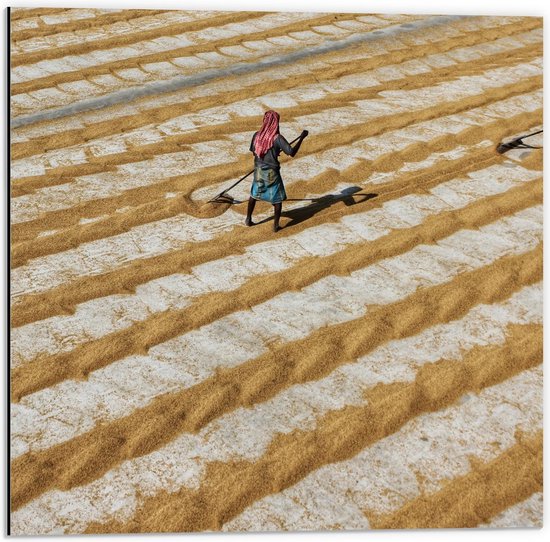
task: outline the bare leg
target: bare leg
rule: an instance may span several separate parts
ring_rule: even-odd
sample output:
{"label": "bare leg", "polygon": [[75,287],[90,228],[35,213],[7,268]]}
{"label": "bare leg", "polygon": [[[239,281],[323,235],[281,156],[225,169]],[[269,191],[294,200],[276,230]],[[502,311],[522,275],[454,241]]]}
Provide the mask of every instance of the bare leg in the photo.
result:
{"label": "bare leg", "polygon": [[255,225],[255,224],[252,220],[252,214],[255,207],[256,201],[254,198],[250,197],[249,196],[247,212],[247,216],[245,221],[245,225],[250,226]]}
{"label": "bare leg", "polygon": [[273,231],[276,232],[280,230],[279,222],[281,214],[282,208],[282,203],[278,203],[274,204],[274,218]]}

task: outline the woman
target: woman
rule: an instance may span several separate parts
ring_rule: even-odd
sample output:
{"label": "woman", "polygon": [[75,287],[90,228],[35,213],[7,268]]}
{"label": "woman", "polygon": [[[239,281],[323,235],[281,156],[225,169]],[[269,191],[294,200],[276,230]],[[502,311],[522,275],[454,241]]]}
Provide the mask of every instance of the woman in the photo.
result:
{"label": "woman", "polygon": [[286,193],[280,173],[280,164],[278,158],[281,151],[290,156],[295,156],[299,149],[302,142],[308,134],[307,130],[303,131],[294,147],[291,147],[287,140],[279,132],[279,113],[270,110],[265,113],[261,129],[252,136],[250,151],[254,153],[254,179],[252,184],[245,224],[250,227],[255,224],[252,220],[252,214],[257,200],[263,200],[272,203],[274,207],[274,220],[273,231],[276,232],[280,230],[279,222],[282,208],[282,201],[287,199]]}

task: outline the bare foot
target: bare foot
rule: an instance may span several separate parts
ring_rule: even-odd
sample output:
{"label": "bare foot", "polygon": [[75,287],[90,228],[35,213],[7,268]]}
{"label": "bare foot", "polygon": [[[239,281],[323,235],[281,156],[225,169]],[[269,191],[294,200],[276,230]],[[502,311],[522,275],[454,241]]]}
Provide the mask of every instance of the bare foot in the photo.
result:
{"label": "bare foot", "polygon": [[246,218],[245,223],[246,226],[252,226],[256,224],[250,219],[250,218]]}
{"label": "bare foot", "polygon": [[273,228],[273,230],[275,233],[282,229],[279,225],[275,225],[274,223]]}

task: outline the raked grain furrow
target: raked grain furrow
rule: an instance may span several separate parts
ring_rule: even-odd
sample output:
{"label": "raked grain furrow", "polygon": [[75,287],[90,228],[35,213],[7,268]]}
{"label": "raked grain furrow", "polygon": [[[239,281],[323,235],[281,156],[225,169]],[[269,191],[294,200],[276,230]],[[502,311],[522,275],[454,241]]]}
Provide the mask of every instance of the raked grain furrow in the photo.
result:
{"label": "raked grain furrow", "polygon": [[[31,260],[28,264],[13,271],[13,293],[16,298],[23,292],[27,293],[45,290],[40,283],[40,276],[45,276],[47,270],[58,267],[60,273],[64,268],[65,280],[70,279],[74,280],[80,276],[108,272],[110,268],[107,259],[101,267],[91,259],[91,266],[87,272],[84,260],[98,253],[106,255],[111,252],[114,258],[112,266],[121,261],[129,262],[136,258],[152,256],[176,249],[182,242],[196,242],[216,236],[220,227],[224,224],[228,227],[237,225],[241,220],[237,214],[226,213],[220,217],[201,220],[193,229],[189,227],[174,229],[175,225],[190,222],[183,216],[155,222],[136,228],[131,232],[85,244],[74,250],[59,254]],[[166,235],[163,242],[156,242],[154,246],[150,244],[143,245],[142,254],[136,253],[130,253],[124,256],[124,246],[128,246],[127,240],[132,239],[134,244],[144,243],[150,236],[150,232],[158,231],[158,227],[166,230]],[[537,173],[519,168],[517,174],[510,172],[511,178],[523,177],[524,180],[536,178]],[[44,284],[48,289],[57,285],[48,278]],[[377,190],[379,187],[367,184],[363,188]],[[398,187],[390,185],[394,194]],[[508,173],[505,165],[504,173]]]}
{"label": "raked grain furrow", "polygon": [[[236,531],[540,526],[542,515],[542,150],[542,139],[503,155],[495,151],[500,142],[542,129],[542,20],[524,17],[459,17],[355,14],[12,8],[11,13],[12,106],[11,155],[11,531],[18,535],[137,532]],[[310,132],[297,157],[281,161],[289,201],[283,204],[282,231],[271,232],[271,206],[259,203],[254,227],[244,226],[249,180],[232,189],[233,203],[206,203],[252,167],[249,142],[267,108],[281,112],[281,131],[290,141],[306,127]]]}
{"label": "raked grain furrow", "polygon": [[[435,523],[445,528],[472,528],[489,519],[499,512],[542,489],[543,478],[542,429],[536,433],[525,436],[515,445],[487,464],[473,463],[472,472],[453,480],[436,494],[417,498],[395,513],[371,517],[371,525],[375,528],[425,528]],[[514,472],[514,476],[504,485],[503,481],[509,472]]]}
{"label": "raked grain furrow", "polygon": [[[459,404],[436,414],[428,414],[413,420],[393,435],[384,439],[347,461],[323,467],[289,489],[256,502],[223,528],[228,531],[313,530],[322,525],[323,530],[336,529],[345,524],[355,529],[382,528],[419,528],[437,524],[449,528],[474,527],[484,520],[540,488],[540,439],[534,438],[535,464],[529,463],[533,458],[525,442],[515,443],[515,431],[534,432],[541,428],[541,411],[530,412],[528,405],[534,396],[540,401],[540,383],[541,369],[537,368],[521,374],[476,396],[470,393],[463,396]],[[514,464],[506,464],[504,471],[499,473],[492,487],[484,485],[483,472],[487,467],[483,463],[500,460],[510,454],[520,452]],[[518,487],[508,473],[527,467],[536,474],[526,487]],[[438,439],[442,426],[454,436],[449,439]],[[442,511],[442,517],[433,522],[433,510]],[[465,507],[468,518],[453,511]],[[501,401],[504,395],[508,404],[504,414]],[[462,428],[459,436],[452,432],[457,424]],[[469,451],[475,447],[478,451],[473,458]],[[445,499],[445,507],[437,500]],[[508,423],[503,420],[504,415],[509,417]]]}
{"label": "raked grain furrow", "polygon": [[111,25],[118,22],[123,27],[134,19],[144,17],[153,17],[157,14],[166,13],[165,11],[149,10],[127,10],[115,9],[101,10],[79,9],[66,10],[64,15],[55,17],[38,15],[34,16],[26,16],[20,19],[13,19],[17,14],[12,7],[11,28],[11,39],[12,45],[16,45],[19,41],[65,33],[74,33],[76,38],[77,33],[86,33],[87,29],[97,28],[101,34],[103,25]]}
{"label": "raked grain furrow", "polygon": [[[276,13],[261,15],[247,23],[229,23],[212,32],[207,29],[175,36],[157,42],[153,40],[138,42],[127,46],[97,51],[81,55],[73,55],[55,60],[46,60],[33,64],[16,66],[12,71],[12,93],[17,94],[47,89],[59,84],[78,81],[87,76],[108,74],[113,70],[130,70],[134,67],[138,73],[140,64],[146,65],[172,58],[199,53],[209,54],[208,50],[239,45],[246,38],[251,40],[282,36],[290,32],[319,27],[340,19],[352,19],[353,15],[326,15],[311,13]],[[341,29],[341,33],[348,35],[352,32]],[[80,69],[74,69],[77,64]],[[134,81],[139,81],[139,75]]]}
{"label": "raked grain furrow", "polygon": [[[36,518],[44,518],[43,514],[36,514],[37,509],[49,503],[49,509],[64,508],[51,505],[57,499],[68,500],[77,505],[67,516],[65,512],[55,513],[82,530],[90,520],[105,521],[113,517],[113,495],[126,496],[118,509],[128,517],[137,504],[135,498],[136,492],[147,495],[159,492],[167,484],[172,491],[179,486],[197,487],[205,473],[205,464],[215,461],[256,460],[264,454],[275,435],[280,432],[289,433],[297,429],[312,429],[319,418],[346,405],[358,406],[364,403],[363,393],[377,385],[395,381],[414,382],[416,372],[429,360],[433,363],[442,357],[453,359],[456,364],[464,363],[475,347],[490,348],[502,343],[507,325],[525,323],[538,316],[530,312],[531,299],[538,297],[537,288],[526,288],[502,304],[481,306],[468,313],[465,318],[450,324],[441,325],[407,339],[393,341],[351,364],[345,365],[325,379],[309,384],[291,387],[268,402],[249,408],[242,408],[211,423],[196,435],[184,434],[157,452],[122,464],[111,476],[56,496],[54,492],[47,493],[18,512],[18,517],[29,519],[34,513]],[[103,494],[90,511],[86,494]],[[402,361],[397,365],[387,363],[399,351]],[[487,324],[481,337],[476,329],[480,319]],[[146,475],[151,470],[165,474],[157,480]],[[117,491],[105,493],[100,488],[112,483]],[[471,431],[470,438],[492,438],[488,432],[475,435]],[[257,431],[259,419],[265,427],[265,431]],[[540,410],[530,414],[540,421]],[[435,346],[430,350],[425,348],[426,342]],[[500,423],[495,416],[492,420],[493,425]],[[508,443],[513,435],[508,433]],[[524,325],[517,329],[527,329]]]}
{"label": "raked grain furrow", "polygon": [[[197,77],[207,76],[208,80],[235,74],[261,70],[270,66],[294,64],[296,55],[309,61],[309,56],[324,55],[333,49],[347,49],[358,41],[372,41],[378,38],[374,32],[387,32],[391,38],[381,49],[376,45],[370,45],[368,56],[375,56],[408,48],[407,44],[400,41],[394,37],[409,32],[415,33],[416,27],[403,29],[403,25],[395,23],[382,30],[373,30],[381,25],[387,26],[387,21],[369,22],[365,33],[353,33],[354,29],[339,26],[329,17],[330,25],[313,26],[307,31],[292,32],[293,26],[287,28],[289,34],[275,35],[268,37],[264,34],[258,35],[258,41],[248,34],[248,41],[238,37],[215,44],[218,50],[210,50],[213,43],[176,50],[172,49],[172,54],[184,54],[173,58],[167,53],[159,53],[150,57],[150,63],[139,64],[140,68],[126,62],[112,65],[104,64],[94,70],[89,67],[85,79],[79,78],[80,71],[73,71],[64,75],[70,80],[57,86],[23,93],[24,87],[16,88],[17,95],[12,98],[12,103],[16,108],[14,115],[43,109],[39,102],[45,98],[53,107],[71,104],[83,93],[89,96],[101,93],[109,99],[102,99],[103,105],[108,105],[115,91],[126,88],[134,90],[113,103],[118,103],[150,94],[158,94],[155,90],[148,92],[142,87],[143,92],[135,93],[136,85],[169,80],[164,86],[169,85],[164,90],[173,90],[172,85],[195,86]],[[497,29],[498,21],[494,18],[483,18],[462,25],[469,35],[465,43],[477,42],[474,31],[483,30],[489,40],[503,36]],[[435,28],[434,37],[419,41],[425,45],[425,53],[432,50],[430,41],[442,41],[444,34]],[[443,23],[439,18],[428,18],[416,24],[429,30],[431,26]],[[346,46],[341,48],[333,38],[343,32],[348,34]],[[66,57],[71,59],[71,66],[80,67],[89,63],[77,57]],[[525,29],[536,28],[538,24],[535,20],[525,22]],[[176,81],[174,77],[189,75],[188,81]],[[465,40],[460,31],[455,31],[457,40]],[[32,80],[21,85],[30,86],[34,84]],[[135,46],[126,48],[129,55]],[[510,28],[504,28],[503,35],[507,34]],[[511,19],[512,24],[521,19]],[[28,66],[25,71],[31,76]],[[325,20],[316,19],[320,23]],[[236,40],[235,45],[229,45]]]}
{"label": "raked grain furrow", "polygon": [[[107,107],[102,110],[85,112],[78,116],[20,127],[12,132],[13,149],[17,153],[20,147],[17,143],[36,139],[35,153],[41,147],[55,148],[51,145],[65,146],[80,138],[88,139],[111,133],[120,133],[121,122],[130,128],[141,126],[150,122],[151,114],[160,121],[172,117],[180,111],[195,111],[216,103],[230,103],[241,97],[261,96],[265,92],[255,73],[245,73],[238,76],[226,77],[221,81],[214,81],[205,89],[201,87],[157,96],[153,99],[144,98],[122,105]],[[352,73],[402,62],[415,62],[433,54],[438,54],[431,63],[431,68],[439,69],[456,65],[456,48],[474,46],[485,54],[497,54],[516,49],[518,44],[502,36],[517,36],[522,41],[540,46],[540,27],[533,21],[522,21],[500,25],[491,40],[477,31],[461,32],[459,36],[450,40],[441,38],[429,42],[402,44],[398,50],[385,49],[372,51],[366,46],[352,48],[353,52],[339,51],[337,57],[332,53],[326,53],[315,60],[287,66],[283,75],[278,67],[262,70],[262,79],[276,82],[284,88],[294,88],[299,85],[338,78]],[[449,56],[446,52],[451,52],[455,58]],[[424,32],[434,31],[427,27]],[[463,54],[459,58],[463,62]]]}
{"label": "raked grain furrow", "polygon": [[[454,63],[452,71],[447,67],[438,69],[430,66],[431,55],[422,62],[407,61],[392,67],[393,73],[381,68],[342,77],[337,80],[299,86],[293,89],[269,93],[260,99],[251,100],[251,95],[247,99],[220,107],[207,108],[196,113],[177,116],[178,110],[188,111],[189,105],[172,106],[170,113],[170,120],[164,123],[152,124],[133,130],[126,123],[123,133],[104,138],[91,138],[84,145],[72,146],[62,151],[54,150],[44,153],[36,152],[40,141],[29,144],[15,145],[15,151],[20,150],[13,155],[13,176],[21,179],[16,187],[28,190],[33,186],[23,182],[28,173],[38,173],[71,164],[71,155],[81,154],[79,165],[91,161],[95,164],[102,164],[102,157],[110,165],[116,164],[116,155],[124,151],[136,153],[141,151],[151,154],[155,148],[164,151],[175,143],[181,145],[189,142],[210,141],[213,125],[221,133],[234,133],[246,128],[251,121],[257,122],[257,111],[276,104],[288,122],[295,116],[317,111],[337,108],[343,104],[377,96],[379,92],[421,88],[450,79],[455,80],[462,76],[471,74],[485,62],[490,62],[494,66],[517,65],[521,58],[532,60],[541,51],[537,44],[526,45],[518,40],[518,50],[486,55],[475,46],[462,49],[464,53],[473,54],[482,57]],[[71,132],[57,142],[47,142],[47,146],[58,146],[74,140],[75,134]],[[168,115],[168,110],[154,111],[158,123],[158,115]],[[21,162],[17,159],[28,157],[34,153],[33,159]],[[32,162],[36,164],[34,170],[27,169]],[[234,121],[228,126],[228,121],[232,116]],[[18,170],[24,165],[24,169],[20,174]]]}
{"label": "raked grain furrow", "polygon": [[[85,382],[67,382],[26,397],[14,406],[13,442],[12,459],[25,453],[39,451],[61,443],[93,429],[95,425],[112,421],[127,415],[140,406],[144,406],[161,394],[192,386],[200,382],[200,360],[195,360],[196,367],[186,367],[156,357],[152,360],[128,358],[106,370],[97,371]],[[525,295],[531,302],[536,295],[540,295],[540,289],[528,288]],[[540,322],[540,315],[533,311],[529,313],[527,322]],[[56,410],[54,417],[49,406],[52,396],[56,398]],[[335,382],[341,378],[336,370],[328,378],[328,382]],[[75,406],[75,397],[88,397],[87,401]],[[394,363],[388,367],[388,371],[400,371],[399,367]],[[112,398],[107,407],[105,403],[105,395]],[[421,350],[415,355],[424,357],[426,353]],[[47,416],[40,413],[45,408],[49,409]],[[434,330],[430,328],[424,335],[433,334]],[[491,336],[497,334],[497,330],[490,329]],[[489,332],[489,324],[485,325],[484,332]],[[346,383],[345,388],[354,388],[350,383]],[[364,369],[357,368],[358,373]],[[250,355],[257,353],[251,350]],[[504,336],[502,331],[499,336]]]}
{"label": "raked grain furrow", "polygon": [[[419,380],[409,384],[393,383],[390,390],[381,385],[367,395],[367,405],[360,407],[351,406],[326,415],[313,431],[303,430],[279,434],[263,456],[257,461],[231,461],[226,463],[212,462],[199,489],[184,487],[174,492],[161,492],[144,498],[134,516],[126,522],[117,520],[102,524],[90,524],[85,532],[159,532],[205,530],[219,529],[255,500],[295,484],[311,471],[326,464],[344,460],[354,455],[364,446],[370,445],[400,429],[411,414],[417,416],[429,411],[442,409],[463,394],[494,384],[517,374],[518,362],[524,352],[494,349],[476,350],[464,365],[449,363],[435,364],[420,373]],[[451,394],[445,386],[437,390],[438,378],[444,377],[443,383],[464,378],[462,371],[471,371],[474,382],[485,364],[498,373],[496,377],[486,369],[484,382],[474,387],[455,385]],[[532,431],[541,430],[540,421],[526,411],[524,427]],[[442,420],[447,412],[443,411],[433,424],[440,427],[427,432],[433,439],[439,430],[447,428]],[[535,370],[527,374],[527,389],[540,377],[540,372]],[[496,365],[496,356],[506,362],[511,371],[502,373]],[[540,490],[540,463],[538,475],[530,486],[531,491]],[[492,408],[506,400],[498,391]],[[503,388],[520,387],[520,383],[512,379]],[[469,418],[478,419],[483,408],[478,403],[478,412]],[[490,437],[503,437],[502,432],[497,429]],[[425,393],[431,391],[436,397],[425,397]],[[523,455],[524,460],[530,456],[528,448]],[[530,344],[525,354],[533,354]],[[532,400],[536,399],[531,392],[527,397]],[[479,435],[486,435],[487,431],[480,431]],[[540,439],[538,439],[538,450],[540,455]],[[513,483],[516,477],[508,478]],[[484,445],[478,442],[478,449]]]}
{"label": "raked grain furrow", "polygon": [[[521,113],[510,116],[505,123],[482,114],[482,109],[470,111],[467,115],[450,116],[445,124],[440,118],[435,122],[421,123],[396,133],[388,132],[381,136],[368,139],[363,143],[377,163],[365,161],[359,146],[356,155],[362,159],[341,170],[335,169],[332,165],[344,154],[353,154],[353,145],[346,148],[333,149],[317,155],[317,160],[328,165],[326,169],[309,179],[302,172],[300,180],[293,183],[293,198],[311,198],[313,193],[322,196],[337,190],[341,192],[346,189],[356,192],[359,188],[376,190],[377,195],[388,192],[401,192],[403,186],[414,181],[420,183],[413,186],[426,186],[421,177],[447,176],[450,171],[466,172],[471,165],[498,161],[493,149],[504,133],[508,133],[508,126],[524,126],[525,131],[539,122],[541,112]],[[203,218],[214,217],[228,210],[222,206],[200,206],[181,193],[169,192],[164,197],[138,206],[119,209],[114,214],[99,216],[94,219],[81,219],[77,225],[37,233],[36,238],[18,242],[11,248],[12,268],[24,265],[29,259],[70,249],[87,242],[127,232],[130,228],[176,216],[184,212]],[[454,127],[458,121],[463,123],[464,130],[454,136],[444,135],[445,127],[450,125]],[[386,162],[402,164],[399,175],[391,175]],[[246,188],[239,187],[234,191],[237,199],[246,198]],[[215,195],[212,187],[196,192],[196,198],[201,194]],[[311,209],[321,212],[323,199],[319,203],[311,202]],[[397,142],[408,145],[399,152],[391,144]],[[297,169],[291,162],[288,168]]]}
{"label": "raked grain furrow", "polygon": [[[13,306],[12,321],[14,326],[18,326],[57,314],[73,313],[75,305],[90,299],[116,293],[133,293],[138,285],[172,273],[176,270],[187,270],[197,264],[238,252],[240,243],[232,233],[219,235],[216,245],[223,247],[222,252],[206,240],[196,243],[192,252],[182,248],[157,256],[139,259],[123,267],[104,274],[87,277],[64,284],[38,295],[29,294],[21,296]],[[343,215],[341,202],[332,212],[320,208],[314,209],[317,213],[310,213],[309,226],[322,224]],[[250,243],[259,242],[264,237],[255,230],[240,229],[240,233],[244,236],[243,241]],[[453,177],[453,168],[450,173],[446,171],[438,171],[446,179]],[[347,212],[353,214],[362,208],[353,206],[346,209]],[[475,160],[470,167],[474,170],[479,168],[480,160]],[[301,220],[295,227],[302,229]],[[383,199],[376,199],[379,204]],[[282,236],[288,235],[288,230]]]}
{"label": "raked grain furrow", "polygon": [[[14,299],[12,317],[13,325],[17,326],[52,315],[74,311],[75,305],[89,299],[112,293],[128,293],[149,280],[171,274],[176,270],[188,270],[195,265],[242,251],[242,241],[248,244],[261,242],[264,236],[260,229],[246,229],[238,225],[241,220],[237,214],[224,213],[226,228],[228,217],[240,233],[239,239],[233,233],[221,231],[216,223],[201,221],[202,229],[190,231],[179,218],[172,226],[169,221],[164,229],[166,240],[173,239],[173,248],[153,245],[144,254],[129,252],[129,259],[123,267],[109,271],[109,267],[82,274],[81,266],[82,260],[76,251],[72,280],[56,287],[48,282],[46,290],[36,294],[26,293]],[[333,222],[343,216],[362,212],[365,203],[377,207],[394,198],[422,192],[461,174],[470,175],[483,168],[495,163],[493,159],[475,152],[468,162],[468,168],[449,168],[428,167],[426,172],[415,175],[406,175],[396,187],[393,183],[387,188],[377,186],[382,189],[375,199],[369,199],[375,194],[358,196],[357,202],[363,204],[350,206],[343,201],[329,199],[320,204],[314,202],[308,206],[312,211],[296,209],[295,224],[281,236],[286,237],[309,226],[320,225]],[[125,235],[112,238],[101,252],[105,256],[111,249],[115,263],[128,243],[136,247],[148,237],[146,228],[140,235]],[[521,169],[503,184],[498,180],[493,186],[497,190],[513,187],[509,180],[514,179],[520,182],[538,177],[530,171]],[[35,261],[35,280],[39,280],[40,261],[43,261],[43,273],[51,277],[51,266],[47,263],[56,261],[54,256]],[[455,194],[448,189],[446,199],[458,201],[460,205],[470,202],[472,196]],[[24,281],[30,268],[26,266],[12,272]],[[70,260],[64,257],[61,269],[66,273],[71,273]],[[191,253],[187,248],[181,248],[181,241],[193,242],[194,249]],[[96,251],[92,242],[89,246],[91,258]],[[526,193],[527,200],[516,199],[514,204],[522,205],[521,201],[531,201]],[[213,238],[217,239],[216,249],[208,242]],[[488,168],[489,176],[500,168]],[[516,167],[509,163],[504,168]],[[495,217],[491,211],[486,217]],[[288,211],[287,216],[292,217],[292,211]],[[501,169],[506,176],[508,169]],[[121,241],[113,246],[117,239]]]}
{"label": "raked grain furrow", "polygon": [[[530,205],[540,199],[540,185],[531,199],[520,198],[517,203],[510,203],[518,195],[512,191],[507,196],[508,203],[493,199],[489,203],[495,207],[490,212],[479,205],[472,205],[462,213],[450,213],[439,217],[450,222],[443,227],[438,226],[437,219],[428,220],[426,226],[411,228],[409,236],[401,236],[397,233],[369,244],[370,253],[359,256],[353,253],[358,249],[353,245],[326,258],[322,266],[311,268],[311,257],[294,267],[271,276],[273,284],[258,291],[257,287],[266,282],[261,277],[250,279],[246,287],[236,291],[208,293],[208,287],[202,286],[206,293],[194,300],[194,304],[183,309],[157,307],[150,308],[146,305],[144,322],[124,325],[117,331],[110,330],[103,338],[90,339],[89,343],[74,347],[67,352],[43,357],[14,369],[14,379],[31,378],[29,392],[40,389],[61,379],[86,375],[89,371],[125,356],[132,347],[137,354],[146,351],[153,345],[221,317],[241,307],[248,307],[251,303],[263,301],[285,286],[300,287],[316,280],[328,273],[342,273],[366,264],[385,256],[403,252],[422,239],[433,241],[435,236],[451,232],[466,225],[487,223],[497,213]],[[48,342],[46,338],[37,338],[38,344]],[[96,324],[102,323],[100,314]],[[13,393],[21,393],[21,387]],[[301,274],[297,279],[296,272]]]}
{"label": "raked grain furrow", "polygon": [[[325,95],[325,91],[320,82],[329,80],[337,87],[344,85],[340,91],[346,90],[345,81],[332,81],[336,78],[368,72],[374,70],[380,70],[378,85],[394,84],[396,78],[391,66],[403,64],[401,77],[437,71],[447,73],[449,68],[467,62],[475,67],[475,60],[487,55],[508,56],[519,47],[540,47],[540,30],[533,21],[506,25],[489,44],[473,32],[458,37],[453,45],[442,39],[433,43],[408,47],[403,43],[397,53],[388,48],[375,55],[365,46],[363,56],[354,48],[353,53],[343,52],[334,60],[328,52],[315,61],[287,67],[297,78],[281,80],[281,69],[265,70],[263,78],[268,78],[288,89],[303,87],[307,84],[317,83],[308,92],[308,87],[301,88],[299,95],[305,98]],[[122,121],[127,130],[145,125],[153,118],[156,122],[177,116],[178,112],[197,111],[221,102],[226,104],[237,101],[239,97],[248,99],[265,94],[255,74],[244,74],[209,86],[210,90],[206,95],[203,89],[189,89],[157,98],[153,103],[143,99],[122,108],[122,113],[127,110],[142,113],[114,120],[121,115],[120,107],[107,108],[110,113],[103,122],[96,117],[106,113],[96,112],[83,113],[81,119],[73,118],[63,121],[53,121],[43,126],[21,127],[14,131],[14,150],[16,159],[20,150],[28,149],[23,156],[40,151],[40,146],[50,148],[69,145],[79,136],[87,140],[96,138],[103,132],[110,131],[119,134]],[[371,77],[366,78],[366,73],[363,79],[373,91],[377,89]],[[24,140],[29,137],[35,139],[32,146],[19,144],[20,138]],[[248,108],[241,108],[241,112],[257,114],[251,103]],[[76,127],[83,121],[87,128],[76,131]],[[44,135],[57,127],[56,134]],[[502,34],[513,34],[503,39]],[[524,31],[533,28],[529,33]]]}
{"label": "raked grain furrow", "polygon": [[42,19],[44,24],[53,25],[61,24],[67,21],[71,21],[85,19],[93,18],[101,14],[112,10],[90,9],[49,8],[19,8],[15,7],[10,9],[12,21],[22,24],[22,20],[35,18],[38,17]]}
{"label": "raked grain furrow", "polygon": [[[183,309],[193,302],[193,298],[215,291],[233,291],[253,278],[264,274],[285,271],[307,258],[330,255],[367,240],[371,243],[398,230],[418,226],[426,221],[446,220],[450,232],[453,225],[449,216],[460,216],[459,209],[483,203],[498,204],[501,214],[507,200],[514,206],[531,205],[540,192],[541,183],[535,180],[531,191],[524,186],[540,176],[537,172],[519,171],[515,177],[504,167],[493,166],[473,173],[468,176],[439,184],[425,195],[408,195],[388,200],[372,210],[346,216],[335,222],[307,228],[300,233],[286,237],[284,241],[276,240],[249,245],[245,252],[194,266],[189,274],[173,274],[136,286],[136,295],[122,295],[98,298],[78,306],[74,315],[54,318],[14,329],[12,337],[15,346],[12,351],[12,366],[16,367],[36,357],[67,351],[78,345],[148,318],[151,314],[172,309]],[[283,258],[276,258],[283,242],[287,247]],[[35,337],[31,344],[24,341],[27,336]],[[203,276],[213,277],[211,281],[205,283]],[[509,190],[510,195],[498,196]],[[52,288],[52,284],[48,281],[45,286]],[[519,186],[522,190],[510,190]],[[271,259],[264,254],[273,254]],[[477,182],[473,190],[472,182]]]}
{"label": "raked grain furrow", "polygon": [[[104,180],[108,173],[86,176],[79,182],[37,191],[33,194],[13,199],[13,222],[12,235],[15,243],[39,232],[41,227],[49,231],[78,222],[79,218],[89,218],[111,212],[128,205],[138,205],[172,192],[183,191],[190,193],[204,182],[204,176],[217,170],[219,178],[237,176],[249,163],[250,157],[245,154],[234,155],[235,142],[225,140],[212,141],[209,154],[202,150],[206,145],[198,143],[185,150],[160,157],[121,165],[118,182],[112,184]],[[349,106],[335,109],[324,115],[319,113],[296,118],[289,126],[291,132],[296,132],[295,126],[308,122],[329,133],[312,140],[311,149],[295,163],[317,162],[311,155],[338,145],[352,144],[362,137],[381,134],[390,129],[405,128],[421,120],[430,120],[467,111],[481,105],[536,90],[542,83],[535,63],[522,69],[515,67],[514,75],[509,74],[510,81],[501,86],[494,80],[487,80],[486,89],[473,88],[467,95],[454,91],[451,83],[432,90],[434,94],[444,90],[451,96],[442,103],[417,110],[405,105],[405,99],[419,100],[421,91],[397,91],[385,100],[360,100]],[[533,100],[527,106],[529,112],[541,107],[537,93],[531,93]],[[80,150],[74,158],[78,162],[84,160],[84,151]],[[156,181],[160,167],[168,178]],[[52,202],[47,194],[59,194],[58,203]],[[247,133],[234,135],[244,147],[243,136],[248,137]],[[465,127],[454,122],[454,135]],[[322,172],[321,166],[317,165],[311,176]],[[352,162],[344,162],[344,168],[361,159],[352,158]],[[495,69],[495,76],[505,77],[503,72]],[[335,119],[341,119],[342,127],[335,125]],[[188,170],[187,179],[180,173]],[[446,127],[452,130],[452,121]],[[453,86],[460,86],[458,80]],[[38,206],[43,199],[43,207]]]}
{"label": "raked grain furrow", "polygon": [[242,12],[237,14],[230,12],[223,13],[211,12],[183,12],[177,11],[169,12],[163,11],[155,15],[147,14],[146,16],[134,18],[125,24],[118,22],[112,25],[90,30],[83,29],[78,32],[58,33],[36,39],[21,40],[15,41],[12,47],[15,53],[11,59],[11,66],[34,63],[44,60],[85,53],[97,49],[105,49],[112,45],[129,44],[142,41],[146,39],[153,39],[181,33],[187,29],[193,31],[240,20],[247,20],[261,14]]}
{"label": "raked grain furrow", "polygon": [[[188,352],[189,374],[198,374],[199,382],[187,389],[159,396],[156,401],[107,426],[98,425],[90,438],[102,445],[103,453],[86,454],[82,463],[67,461],[75,467],[69,476],[59,468],[59,459],[88,449],[85,435],[37,454],[43,456],[42,460],[24,455],[12,461],[12,502],[15,508],[32,498],[40,475],[42,490],[63,483],[77,484],[85,482],[103,459],[102,466],[109,467],[106,457],[117,463],[126,454],[142,455],[164,441],[171,440],[176,432],[197,430],[222,413],[273,395],[290,384],[319,378],[345,361],[362,355],[384,340],[417,333],[431,325],[459,317],[469,310],[472,302],[502,300],[511,294],[510,276],[518,276],[520,283],[538,282],[541,276],[540,253],[536,224],[525,218],[534,213],[521,212],[516,215],[481,228],[479,232],[463,230],[431,246],[417,247],[404,254],[340,277],[331,275],[299,291],[282,294],[247,311],[241,311],[211,324],[148,348],[148,356],[170,363],[171,359],[179,360]],[[12,382],[12,395],[16,398],[34,390],[20,376]],[[495,241],[490,253],[480,259],[475,248],[485,244]],[[249,331],[251,321],[263,322],[256,335]],[[282,302],[287,307],[285,319],[280,318],[276,309]],[[223,344],[225,353],[222,359],[214,354],[221,348],[215,344]],[[137,430],[146,433],[137,441],[130,435]],[[403,275],[402,270],[411,268],[411,263],[416,275]],[[373,290],[360,291],[359,284],[373,285]],[[319,298],[319,292],[327,292],[325,300]],[[86,375],[95,368],[82,367]],[[518,221],[525,229],[520,233],[517,229]],[[63,374],[65,367],[59,367],[57,374]],[[284,368],[278,363],[279,359],[285,359]],[[532,236],[529,243],[525,243],[530,231]],[[144,418],[148,420],[146,430],[143,425]],[[159,409],[164,419],[158,419]]]}
{"label": "raked grain furrow", "polygon": [[[84,112],[77,117],[34,124],[12,130],[13,151],[17,154],[22,147],[28,155],[46,148],[57,148],[72,144],[77,141],[120,132],[121,123],[129,127],[141,127],[149,122],[152,114],[160,121],[170,118],[179,111],[198,110],[214,103],[229,103],[240,97],[262,96],[266,79],[285,88],[294,88],[299,80],[299,85],[342,77],[355,69],[361,71],[399,62],[414,61],[430,54],[438,53],[430,68],[447,68],[455,65],[456,61],[444,53],[456,48],[476,44],[481,50],[496,54],[506,52],[509,47],[516,48],[514,43],[510,44],[502,35],[514,35],[519,33],[521,40],[540,45],[540,30],[535,26],[535,30],[525,33],[534,23],[522,22],[504,25],[489,43],[476,32],[465,33],[452,41],[441,39],[426,45],[404,45],[397,51],[384,49],[376,54],[368,50],[368,58],[361,54],[362,47],[353,48],[353,52],[342,51],[336,56],[332,53],[327,53],[317,60],[286,66],[284,74],[277,68],[266,69],[260,72],[245,73],[210,83],[207,91],[201,87],[187,89],[185,93],[178,92],[155,96],[154,100],[144,98],[122,105],[107,107],[97,111]],[[34,139],[33,146],[17,144]],[[431,31],[426,28],[423,33]]]}

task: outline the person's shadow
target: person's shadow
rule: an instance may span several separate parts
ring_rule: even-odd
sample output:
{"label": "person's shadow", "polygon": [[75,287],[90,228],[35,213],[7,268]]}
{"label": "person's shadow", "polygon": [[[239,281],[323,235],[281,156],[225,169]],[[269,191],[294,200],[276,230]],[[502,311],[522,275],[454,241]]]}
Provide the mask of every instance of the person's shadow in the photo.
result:
{"label": "person's shadow", "polygon": [[312,201],[310,205],[282,212],[282,216],[290,219],[283,228],[295,226],[309,219],[321,211],[337,203],[342,202],[347,206],[352,206],[370,200],[378,195],[374,193],[361,193],[361,187],[355,186],[343,189],[340,194],[331,194],[310,200],[306,199],[288,199],[285,201]]}

